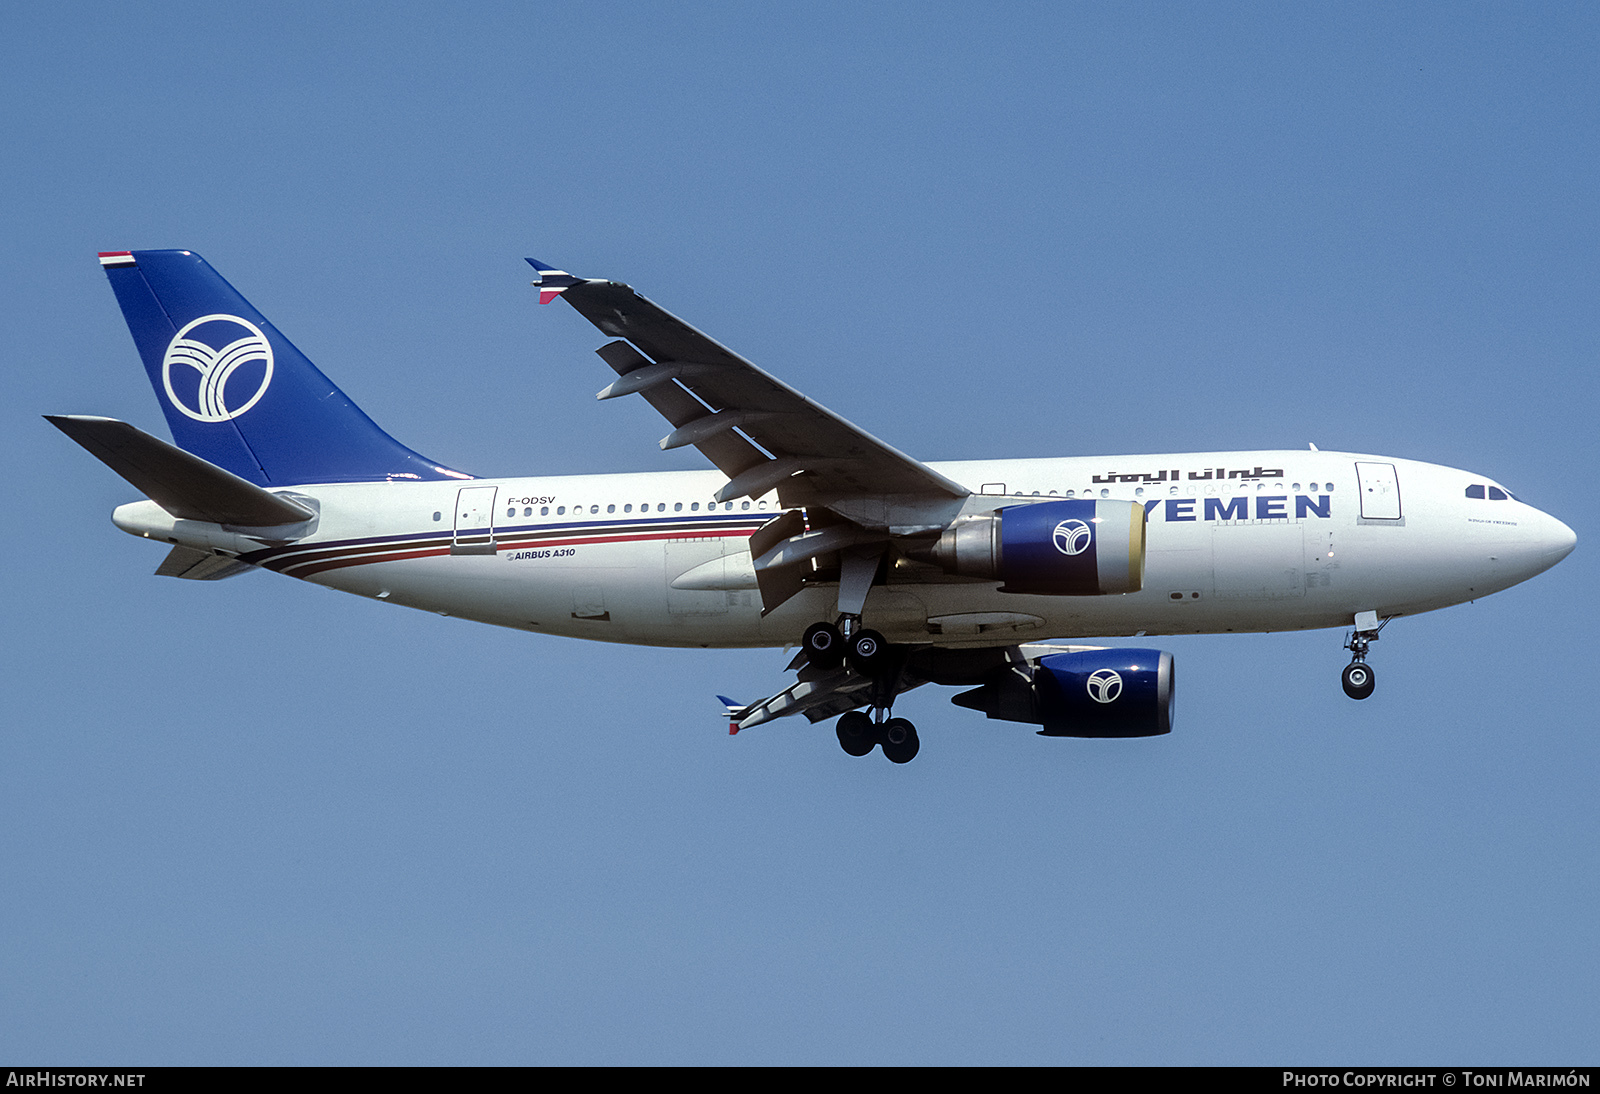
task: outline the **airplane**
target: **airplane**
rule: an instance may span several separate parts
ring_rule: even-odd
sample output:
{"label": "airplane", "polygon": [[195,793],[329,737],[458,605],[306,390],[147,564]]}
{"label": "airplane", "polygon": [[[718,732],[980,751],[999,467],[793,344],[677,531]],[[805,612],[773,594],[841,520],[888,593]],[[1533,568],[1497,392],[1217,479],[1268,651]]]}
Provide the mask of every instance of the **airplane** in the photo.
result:
{"label": "airplane", "polygon": [[596,351],[617,376],[597,398],[642,397],[668,421],[662,450],[694,445],[715,470],[505,478],[472,476],[424,457],[386,434],[199,255],[181,249],[99,254],[176,444],[169,444],[120,420],[75,414],[45,417],[146,496],[112,512],[118,529],[171,546],[156,574],[211,581],[262,568],[378,600],[530,632],[652,646],[794,649],[795,683],[756,703],[720,698],[733,733],[791,715],[833,723],[842,750],[907,763],[921,748],[915,725],[892,713],[897,696],[926,683],[965,688],[951,702],[1050,736],[1128,738],[1170,733],[1176,692],[1173,656],[1158,649],[1083,645],[1089,638],[1347,628],[1342,688],[1356,700],[1375,690],[1369,648],[1392,619],[1469,601],[1535,577],[1574,550],[1574,531],[1484,475],[1395,457],[1315,449],[923,462],[890,446],[804,396],[617,281],[581,278],[531,259],[541,304],[563,299],[610,340]]}

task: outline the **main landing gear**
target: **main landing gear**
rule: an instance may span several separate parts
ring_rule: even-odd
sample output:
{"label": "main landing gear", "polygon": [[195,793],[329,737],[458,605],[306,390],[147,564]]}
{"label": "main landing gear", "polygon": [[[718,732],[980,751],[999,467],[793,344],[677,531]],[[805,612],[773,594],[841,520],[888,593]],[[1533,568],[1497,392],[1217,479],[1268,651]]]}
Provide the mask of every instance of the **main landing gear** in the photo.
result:
{"label": "main landing gear", "polygon": [[[892,717],[877,723],[866,711],[849,711],[841,716],[836,724],[836,734],[843,750],[853,756],[865,756],[876,746],[880,746],[888,759],[897,764],[907,763],[918,754],[920,742],[913,723],[904,718]],[[886,713],[880,708],[879,713]]]}
{"label": "main landing gear", "polygon": [[842,617],[842,626],[821,622],[813,624],[804,632],[801,645],[808,664],[819,668],[832,669],[848,661],[851,668],[862,675],[875,678],[885,675],[891,659],[891,648],[881,634],[869,629],[860,629],[850,617]]}
{"label": "main landing gear", "polygon": [[1375,671],[1365,662],[1370,644],[1379,639],[1379,633],[1389,620],[1376,621],[1376,613],[1367,612],[1356,615],[1356,629],[1347,637],[1344,647],[1352,652],[1352,661],[1342,672],[1341,680],[1343,689],[1350,698],[1360,700],[1369,697],[1375,689]]}
{"label": "main landing gear", "polygon": [[845,713],[838,721],[835,732],[844,751],[853,756],[864,756],[880,746],[885,756],[897,765],[907,763],[917,755],[921,744],[912,721],[891,716],[903,652],[890,645],[879,632],[859,627],[859,618],[843,614],[839,625],[822,622],[811,625],[802,636],[802,648],[809,666],[831,670],[847,662],[852,670],[872,680],[872,714],[858,710]]}

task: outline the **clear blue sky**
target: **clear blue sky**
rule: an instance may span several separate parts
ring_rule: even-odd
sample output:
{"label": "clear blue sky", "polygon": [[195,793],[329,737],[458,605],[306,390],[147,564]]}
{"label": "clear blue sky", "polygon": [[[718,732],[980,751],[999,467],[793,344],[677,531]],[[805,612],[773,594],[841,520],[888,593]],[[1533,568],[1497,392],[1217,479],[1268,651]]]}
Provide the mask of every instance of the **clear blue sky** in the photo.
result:
{"label": "clear blue sky", "polygon": [[[0,18],[2,455],[13,470],[0,637],[0,1063],[697,1062],[1594,1063],[1600,1018],[1600,747],[1594,697],[1600,114],[1600,10],[1584,4],[706,4],[8,4]],[[888,442],[927,459],[1287,447],[1383,452],[1483,471],[1574,527],[1579,549],[1548,575],[1478,603],[1395,623],[1373,651],[1381,686],[1365,704],[1342,696],[1340,632],[1170,639],[1181,681],[1175,733],[1145,742],[1046,740],[954,707],[930,687],[899,704],[921,727],[923,754],[906,768],[845,757],[828,728],[786,723],[729,739],[713,694],[761,695],[783,684],[781,652],[656,651],[541,638],[383,606],[263,573],[210,585],[151,577],[162,552],[116,531],[106,517],[133,492],[38,416],[105,413],[166,433],[94,251],[171,246],[202,252],[395,437],[479,475],[700,467],[694,452],[659,453],[660,422],[639,400],[598,403],[600,336],[565,306],[535,307],[523,254],[627,282]]]}

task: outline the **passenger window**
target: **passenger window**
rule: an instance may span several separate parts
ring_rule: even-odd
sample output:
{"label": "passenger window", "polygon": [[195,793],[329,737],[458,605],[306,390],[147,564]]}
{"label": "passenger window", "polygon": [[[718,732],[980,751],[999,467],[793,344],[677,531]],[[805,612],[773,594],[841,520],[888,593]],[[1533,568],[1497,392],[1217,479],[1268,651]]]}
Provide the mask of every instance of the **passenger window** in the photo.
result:
{"label": "passenger window", "polygon": [[549,513],[549,506],[543,506],[540,510],[540,516],[547,516]]}
{"label": "passenger window", "polygon": [[701,503],[695,502],[690,505],[691,511],[697,512]]}
{"label": "passenger window", "polygon": [[607,514],[615,513],[616,508],[614,504],[608,504],[607,509]]}
{"label": "passenger window", "polygon": [[683,509],[683,503],[679,502],[674,504],[674,512],[681,512]]}
{"label": "passenger window", "polygon": [[508,518],[515,516],[515,507],[509,507],[506,514]]}
{"label": "passenger window", "polygon": [[1488,487],[1488,500],[1506,500],[1507,496],[1506,492],[1494,486]]}
{"label": "passenger window", "polygon": [[626,504],[624,507],[624,513],[631,513],[633,508],[632,504]]}
{"label": "passenger window", "polygon": [[1467,487],[1465,492],[1465,496],[1470,499],[1484,500],[1485,496],[1485,487],[1481,484],[1474,484]]}
{"label": "passenger window", "polygon": [[657,503],[657,512],[665,512],[666,508],[666,503]]}
{"label": "passenger window", "polygon": [[432,518],[434,522],[439,522],[442,518],[442,512],[436,510],[433,514]]}
{"label": "passenger window", "polygon": [[557,515],[565,515],[566,511],[566,506],[561,506],[557,508]]}

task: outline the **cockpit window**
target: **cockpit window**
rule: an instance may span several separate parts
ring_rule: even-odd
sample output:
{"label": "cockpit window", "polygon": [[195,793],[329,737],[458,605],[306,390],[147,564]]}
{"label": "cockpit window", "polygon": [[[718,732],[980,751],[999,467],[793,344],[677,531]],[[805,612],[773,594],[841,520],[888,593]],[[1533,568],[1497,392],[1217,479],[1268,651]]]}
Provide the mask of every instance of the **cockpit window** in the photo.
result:
{"label": "cockpit window", "polygon": [[1488,489],[1488,500],[1506,500],[1508,495],[1505,491],[1497,487],[1491,486]]}
{"label": "cockpit window", "polygon": [[1482,484],[1474,484],[1467,487],[1465,493],[1466,498],[1481,499],[1485,499],[1485,486]]}

